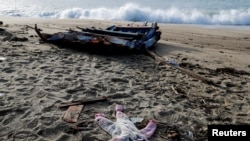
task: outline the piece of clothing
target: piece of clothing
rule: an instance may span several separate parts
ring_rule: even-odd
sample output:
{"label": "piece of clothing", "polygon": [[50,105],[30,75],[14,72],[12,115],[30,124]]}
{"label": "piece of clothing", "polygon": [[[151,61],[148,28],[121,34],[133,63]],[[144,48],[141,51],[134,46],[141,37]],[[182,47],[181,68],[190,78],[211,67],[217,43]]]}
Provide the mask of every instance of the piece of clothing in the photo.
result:
{"label": "piece of clothing", "polygon": [[154,121],[152,120],[148,123],[146,127],[140,130],[138,129],[137,128],[135,125],[123,111],[124,110],[122,106],[117,104],[115,109],[116,111],[116,122],[114,122],[106,118],[104,114],[96,114],[95,121],[101,129],[102,129],[112,136],[112,139],[109,141],[146,141],[152,136],[156,129],[156,125]]}

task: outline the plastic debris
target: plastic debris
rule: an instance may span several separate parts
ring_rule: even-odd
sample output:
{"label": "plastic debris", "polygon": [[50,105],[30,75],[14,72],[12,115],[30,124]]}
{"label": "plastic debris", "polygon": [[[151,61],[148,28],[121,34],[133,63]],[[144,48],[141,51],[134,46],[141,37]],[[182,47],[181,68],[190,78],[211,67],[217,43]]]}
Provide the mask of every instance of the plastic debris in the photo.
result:
{"label": "plastic debris", "polygon": [[188,137],[193,140],[194,137],[193,132],[189,131],[188,132]]}
{"label": "plastic debris", "polygon": [[130,120],[134,123],[139,123],[143,121],[145,119],[136,117],[134,118],[130,118]]}
{"label": "plastic debris", "polygon": [[171,59],[167,60],[167,63],[173,66],[179,66],[179,65],[175,60]]}
{"label": "plastic debris", "polygon": [[130,140],[137,141],[148,140],[154,133],[157,127],[155,122],[154,120],[150,120],[145,128],[141,129],[141,130],[136,127],[136,126],[123,111],[123,107],[120,105],[116,105],[115,109],[116,117],[116,121],[114,122],[110,120],[105,117],[100,113],[97,113],[95,117],[95,122],[101,129],[105,131],[112,136],[112,141],[118,140],[121,141],[126,141]]}
{"label": "plastic debris", "polygon": [[4,57],[0,57],[0,61],[3,61],[7,59]]}

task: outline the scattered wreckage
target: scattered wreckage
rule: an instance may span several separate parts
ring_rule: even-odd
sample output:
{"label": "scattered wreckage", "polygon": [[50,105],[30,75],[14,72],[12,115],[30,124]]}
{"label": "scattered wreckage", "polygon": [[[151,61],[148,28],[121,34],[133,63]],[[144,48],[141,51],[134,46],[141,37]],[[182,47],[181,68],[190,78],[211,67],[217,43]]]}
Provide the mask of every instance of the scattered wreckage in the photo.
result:
{"label": "scattered wreckage", "polygon": [[146,22],[141,26],[121,26],[113,25],[104,29],[96,28],[94,27],[90,28],[86,28],[76,27],[82,31],[78,31],[70,29],[66,32],[59,32],[51,34],[45,33],[41,33],[41,29],[35,24],[35,30],[38,35],[44,42],[56,45],[59,47],[69,48],[71,49],[87,51],[97,53],[122,53],[134,51],[145,53],[154,59],[159,63],[168,65],[175,68],[188,75],[207,84],[212,85],[218,87],[222,87],[214,82],[214,81],[197,74],[189,70],[185,69],[180,66],[176,62],[171,59],[167,59],[159,56],[153,50],[155,44],[160,40],[161,36],[161,31],[159,31],[159,27],[156,22],[149,26],[148,26]]}
{"label": "scattered wreckage", "polygon": [[158,23],[152,23],[152,26],[147,26],[147,22],[142,26],[119,26],[113,25],[104,29],[98,29],[94,27],[90,28],[84,28],[76,27],[82,31],[70,30],[66,32],[60,32],[52,34],[43,33],[39,32],[42,31],[35,24],[35,30],[39,37],[45,42],[57,45],[60,47],[64,47],[69,48],[80,50],[85,50],[93,52],[122,52],[130,50],[143,50],[152,48],[157,42],[160,39],[161,33],[157,24]]}

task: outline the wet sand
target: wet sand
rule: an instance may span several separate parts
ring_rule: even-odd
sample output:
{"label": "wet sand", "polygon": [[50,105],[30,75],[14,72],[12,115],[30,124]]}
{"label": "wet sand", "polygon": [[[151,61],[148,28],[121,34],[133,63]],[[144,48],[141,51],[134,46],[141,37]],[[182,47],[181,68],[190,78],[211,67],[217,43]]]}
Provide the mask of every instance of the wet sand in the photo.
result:
{"label": "wet sand", "polygon": [[[61,49],[45,43],[39,42],[39,38],[31,27],[37,24],[46,33],[54,33],[78,26],[85,27],[105,27],[115,24],[127,25],[129,22],[100,21],[96,20],[62,20],[18,18],[1,18],[4,24],[0,26],[0,71],[0,140],[32,140],[85,141],[105,141],[111,138],[108,134],[99,128],[93,121],[96,113],[102,113],[115,122],[114,108],[117,103],[125,106],[125,112],[131,117],[144,118],[143,122],[136,124],[141,129],[149,119],[154,119],[157,123],[157,130],[150,140],[155,141],[167,140],[167,132],[172,130],[179,131],[180,136],[188,138],[188,133],[192,133],[194,138],[206,140],[207,124],[250,124],[250,97],[249,93],[250,87],[250,30],[245,30],[229,28],[211,28],[187,25],[158,24],[162,33],[161,39],[156,45],[155,52],[161,56],[170,58],[178,62],[180,66],[202,76],[214,80],[221,88],[206,84],[172,67],[158,63],[150,57],[144,54],[104,55],[93,54],[66,49]],[[85,105],[78,120],[84,122],[85,130],[74,133],[65,132],[74,125],[61,120],[67,108],[57,108],[60,103],[74,100],[104,96],[109,99],[105,102],[99,102]]]}

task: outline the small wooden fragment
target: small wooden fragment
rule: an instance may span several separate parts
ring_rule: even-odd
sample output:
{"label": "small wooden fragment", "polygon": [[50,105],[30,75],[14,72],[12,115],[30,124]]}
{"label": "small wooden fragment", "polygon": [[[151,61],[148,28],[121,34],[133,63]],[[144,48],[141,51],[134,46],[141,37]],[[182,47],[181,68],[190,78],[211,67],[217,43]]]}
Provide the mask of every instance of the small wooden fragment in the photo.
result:
{"label": "small wooden fragment", "polygon": [[34,28],[35,30],[35,31],[38,35],[43,41],[47,41],[46,40],[43,35],[42,35],[40,31],[42,30],[38,28],[36,23]]}
{"label": "small wooden fragment", "polygon": [[70,106],[65,113],[63,117],[63,120],[69,123],[73,123],[77,122],[79,116],[83,108],[83,105],[73,105],[75,106]]}

